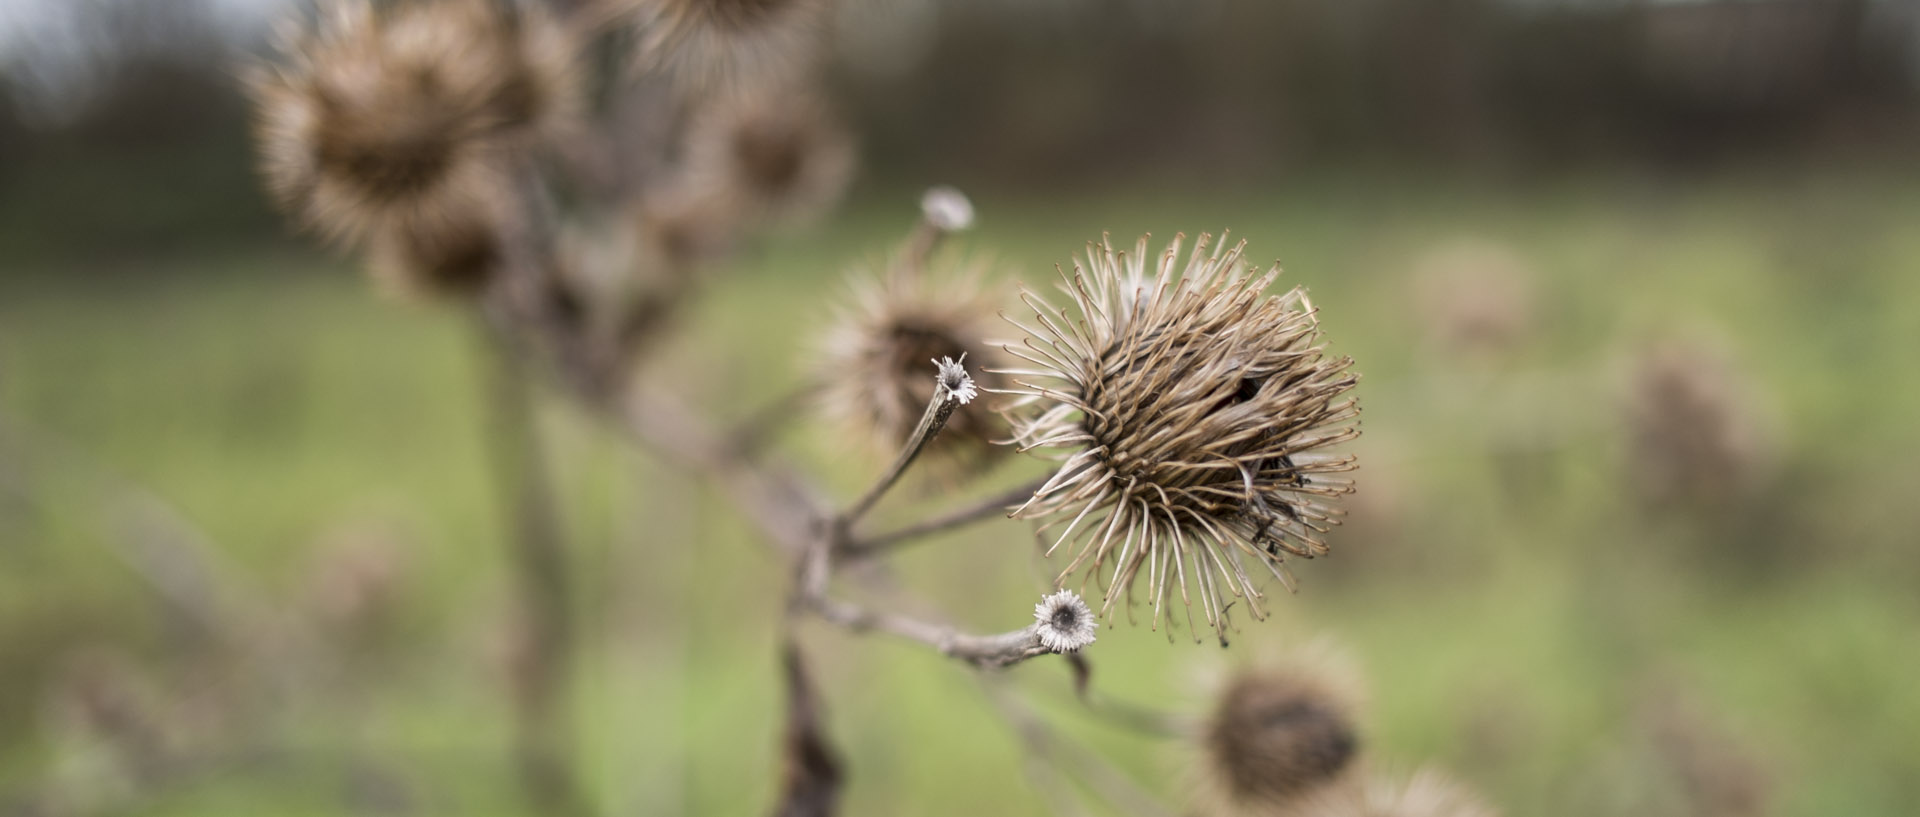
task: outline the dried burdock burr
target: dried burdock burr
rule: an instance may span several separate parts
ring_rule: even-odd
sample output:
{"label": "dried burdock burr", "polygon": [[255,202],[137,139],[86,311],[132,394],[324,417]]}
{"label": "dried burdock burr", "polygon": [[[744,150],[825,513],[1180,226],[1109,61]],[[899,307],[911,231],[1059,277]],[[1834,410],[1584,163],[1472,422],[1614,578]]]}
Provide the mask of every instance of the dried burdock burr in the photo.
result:
{"label": "dried burdock burr", "polygon": [[300,224],[346,245],[382,244],[395,269],[421,272],[414,284],[433,289],[443,282],[464,282],[472,271],[471,257],[487,252],[475,236],[495,229],[499,204],[507,195],[505,156],[565,119],[577,103],[572,39],[534,7],[510,15],[488,0],[445,0],[377,7],[363,0],[328,0],[311,26],[284,35],[284,59],[253,71],[250,84],[256,105],[256,133],[266,185],[278,204]]}
{"label": "dried burdock burr", "polygon": [[1217,814],[1269,813],[1302,803],[1307,796],[1347,782],[1356,766],[1360,743],[1356,717],[1358,692],[1351,672],[1341,672],[1339,662],[1297,660],[1278,665],[1242,670],[1228,679],[1217,696],[1212,712],[1200,734],[1208,798]]}
{"label": "dried burdock burr", "polygon": [[475,295],[487,285],[503,262],[500,235],[501,217],[493,214],[500,202],[479,202],[466,212],[446,211],[439,218],[402,221],[375,228],[368,243],[367,268],[378,288],[402,296]]}
{"label": "dried burdock burr", "polygon": [[[924,275],[908,275],[899,270],[857,273],[850,281],[851,292],[819,346],[817,374],[821,412],[857,439],[869,439],[876,451],[893,452],[908,438],[937,385],[925,376],[928,359],[966,357],[986,387],[998,386],[998,376],[986,371],[999,365],[1005,357],[988,340],[989,327],[996,325],[996,305],[980,284],[980,268],[944,263]],[[943,431],[928,447],[929,460],[938,472],[959,473],[978,471],[1007,450],[990,442],[1006,437],[1006,424],[980,399],[958,407]]]}
{"label": "dried burdock burr", "polygon": [[855,170],[856,154],[853,140],[822,99],[805,90],[782,85],[712,99],[692,115],[685,137],[684,172],[677,194],[732,214],[738,223],[777,226],[803,225],[817,220],[838,203]]}
{"label": "dried burdock burr", "polygon": [[608,0],[617,15],[630,21],[639,30],[639,45],[635,53],[635,68],[642,72],[659,72],[690,95],[735,92],[770,80],[806,73],[819,58],[831,4],[826,0]]}
{"label": "dried burdock burr", "polygon": [[1076,553],[1056,582],[1082,569],[1107,583],[1101,613],[1110,620],[1118,600],[1144,578],[1156,628],[1169,610],[1171,588],[1178,586],[1191,630],[1195,595],[1205,619],[1226,640],[1230,596],[1243,599],[1254,618],[1264,617],[1256,573],[1263,569],[1290,586],[1282,561],[1288,556],[1313,557],[1328,552],[1322,537],[1340,518],[1328,500],[1350,492],[1354,459],[1326,451],[1358,435],[1350,359],[1324,355],[1317,318],[1302,289],[1269,296],[1278,266],[1261,273],[1243,263],[1243,244],[1213,246],[1204,234],[1183,260],[1180,236],[1149,265],[1148,240],[1143,236],[1131,257],[1104,241],[1061,277],[1070,305],[1065,310],[1030,292],[1022,293],[1035,321],[1013,320],[1029,337],[1006,351],[1033,366],[1003,371],[1015,400],[1003,407],[1021,450],[1044,449],[1062,465],[1015,515],[1046,520],[1052,550],[1076,542]]}

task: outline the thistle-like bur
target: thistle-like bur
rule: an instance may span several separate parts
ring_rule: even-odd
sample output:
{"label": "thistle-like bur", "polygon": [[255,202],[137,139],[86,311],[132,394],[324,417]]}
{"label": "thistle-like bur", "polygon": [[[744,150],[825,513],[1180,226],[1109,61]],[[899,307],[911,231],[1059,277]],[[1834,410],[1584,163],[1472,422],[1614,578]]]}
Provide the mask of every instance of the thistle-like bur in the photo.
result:
{"label": "thistle-like bur", "polygon": [[1034,311],[1034,324],[1013,320],[1030,337],[1006,350],[1033,367],[1004,370],[1016,398],[1003,408],[1021,450],[1045,449],[1063,463],[1015,517],[1047,519],[1043,531],[1063,525],[1048,552],[1071,542],[1077,551],[1056,582],[1082,569],[1107,585],[1100,613],[1111,620],[1117,600],[1144,578],[1157,628],[1176,584],[1191,627],[1194,595],[1207,622],[1226,638],[1230,597],[1243,598],[1254,618],[1263,618],[1259,573],[1264,570],[1291,587],[1283,559],[1326,554],[1323,536],[1340,518],[1328,501],[1353,489],[1340,474],[1354,469],[1354,459],[1325,451],[1358,435],[1350,359],[1325,356],[1315,313],[1301,289],[1268,296],[1279,267],[1260,273],[1242,261],[1243,244],[1212,246],[1204,234],[1182,262],[1178,236],[1149,270],[1145,236],[1130,257],[1104,241],[1061,277],[1070,306],[1065,310],[1028,291],[1021,297]]}
{"label": "thistle-like bur", "polygon": [[1330,678],[1296,667],[1245,672],[1232,679],[1221,692],[1202,736],[1206,767],[1224,811],[1264,810],[1300,803],[1306,796],[1338,784],[1357,761],[1359,739],[1351,696]]}
{"label": "thistle-like bur", "polygon": [[397,271],[418,288],[464,291],[491,267],[501,203],[507,196],[503,156],[563,122],[577,105],[576,53],[571,35],[534,7],[509,16],[487,0],[437,0],[377,7],[365,0],[325,0],[315,23],[284,34],[282,60],[254,71],[250,84],[256,106],[256,134],[266,186],[278,204],[302,225],[346,245],[374,247],[380,265]]}
{"label": "thistle-like bur", "polygon": [[855,142],[824,100],[808,90],[781,83],[751,91],[709,99],[690,119],[685,137],[684,172],[675,195],[728,215],[733,221],[758,225],[785,226],[804,225],[817,220],[839,202],[858,165]]}
{"label": "thistle-like bur", "polygon": [[605,0],[617,14],[633,22],[640,36],[634,67],[641,72],[661,72],[690,95],[721,91],[730,92],[776,78],[806,72],[820,55],[823,34],[831,7],[829,0]]}
{"label": "thistle-like bur", "polygon": [[[995,387],[1000,379],[980,368],[997,366],[1004,357],[987,339],[995,308],[971,271],[958,272],[942,267],[925,276],[888,273],[855,275],[851,283],[851,298],[818,346],[821,412],[854,434],[871,439],[876,450],[892,451],[908,438],[937,385],[925,376],[928,359],[949,358],[970,360],[985,387]],[[939,471],[952,474],[978,471],[1006,449],[989,443],[1006,435],[1006,424],[986,406],[989,401],[975,400],[958,407],[940,435],[929,444],[928,453]]]}

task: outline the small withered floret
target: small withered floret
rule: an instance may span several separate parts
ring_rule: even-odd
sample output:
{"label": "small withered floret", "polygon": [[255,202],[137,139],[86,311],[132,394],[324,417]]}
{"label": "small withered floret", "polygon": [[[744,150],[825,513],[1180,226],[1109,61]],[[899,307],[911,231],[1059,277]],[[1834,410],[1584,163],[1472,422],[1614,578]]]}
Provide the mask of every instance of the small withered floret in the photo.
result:
{"label": "small withered floret", "polygon": [[1145,236],[1131,257],[1104,241],[1062,278],[1070,312],[1028,291],[1022,298],[1033,309],[1034,325],[1012,321],[1030,336],[1006,351],[1034,366],[1003,371],[1016,385],[1003,391],[1019,396],[1004,408],[1021,450],[1049,449],[1062,466],[1015,516],[1048,519],[1044,529],[1065,525],[1047,552],[1074,541],[1078,551],[1056,581],[1084,568],[1107,583],[1101,614],[1111,619],[1117,600],[1145,577],[1157,628],[1176,584],[1187,609],[1198,595],[1203,617],[1226,639],[1229,596],[1244,598],[1253,617],[1262,618],[1261,592],[1245,563],[1250,559],[1290,586],[1283,559],[1326,554],[1323,536],[1342,514],[1327,501],[1352,490],[1351,482],[1336,475],[1354,469],[1353,457],[1325,454],[1325,449],[1358,436],[1350,359],[1324,356],[1316,317],[1302,290],[1267,296],[1278,267],[1259,275],[1242,261],[1243,244],[1210,246],[1204,234],[1182,264],[1179,236],[1148,271]]}
{"label": "small withered floret", "polygon": [[978,394],[975,384],[963,365],[966,356],[963,351],[958,361],[948,357],[930,361],[937,365],[938,389],[950,399],[955,400],[961,405],[969,404]]}
{"label": "small withered floret", "polygon": [[1035,607],[1035,632],[1041,644],[1054,653],[1075,652],[1093,643],[1097,636],[1097,623],[1091,609],[1077,594],[1070,590],[1060,590],[1043,598]]}

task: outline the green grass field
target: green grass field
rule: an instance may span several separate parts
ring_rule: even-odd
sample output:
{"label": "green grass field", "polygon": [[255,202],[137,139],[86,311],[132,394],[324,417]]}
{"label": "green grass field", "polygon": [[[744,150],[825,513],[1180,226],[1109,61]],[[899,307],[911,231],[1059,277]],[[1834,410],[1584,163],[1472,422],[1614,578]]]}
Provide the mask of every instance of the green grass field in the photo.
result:
{"label": "green grass field", "polygon": [[[1920,794],[1920,392],[1920,182],[1855,176],[1747,179],[1672,186],[1646,181],[1516,187],[1322,179],[1225,196],[1171,188],[1045,200],[982,195],[968,248],[993,254],[999,274],[1041,285],[1090,238],[1229,228],[1311,291],[1334,351],[1355,357],[1364,412],[1359,521],[1332,536],[1333,557],[1296,565],[1302,592],[1274,598],[1269,621],[1247,622],[1230,650],[1122,624],[1090,650],[1098,685],[1114,697],[1197,711],[1219,670],[1325,636],[1347,647],[1369,676],[1366,746],[1376,766],[1404,771],[1431,761],[1471,783],[1512,816],[1696,814],[1650,713],[1677,699],[1767,783],[1774,815],[1908,815]],[[346,265],[314,253],[225,250],[83,276],[54,257],[8,268],[0,303],[0,810],[61,786],[83,790],[109,813],[197,815],[378,813],[397,804],[424,814],[519,814],[509,759],[501,632],[508,625],[501,517],[487,472],[474,329],[454,309],[379,301]],[[586,649],[578,669],[578,749],[595,797],[614,815],[762,813],[778,780],[774,625],[784,568],[718,498],[556,404],[543,413],[575,553]],[[849,815],[1046,814],[1015,740],[964,669],[922,648],[810,626],[805,633],[850,770]],[[743,416],[797,383],[848,263],[878,257],[912,222],[912,193],[867,191],[829,231],[773,241],[722,273],[652,378],[723,417]],[[1651,338],[1720,337],[1748,379],[1776,456],[1759,493],[1733,514],[1646,513],[1632,490],[1641,472],[1619,419],[1624,363]],[[375,637],[322,661],[282,638],[241,658],[204,648],[124,558],[131,542],[179,533],[153,511],[156,496],[204,535],[219,583],[265,627],[302,609],[318,554],[341,538],[385,541],[400,562],[401,595]],[[1535,332],[1513,353],[1467,361],[1427,346],[1409,270],[1430,249],[1463,235],[1510,246],[1538,276]],[[1048,574],[1025,525],[997,520],[902,553],[897,578],[978,631],[1021,625]],[[150,786],[114,782],[98,742],[73,735],[55,702],[76,653],[129,655],[120,680],[146,692],[188,745],[225,747]],[[1061,662],[1040,660],[1009,673],[1059,723],[1179,806],[1194,753],[1090,717],[1072,702]],[[786,448],[848,497],[884,462],[853,458],[817,424],[800,424]],[[928,491],[891,498],[881,513],[897,520],[962,498]],[[1007,483],[1041,466],[1017,461],[997,477]]]}

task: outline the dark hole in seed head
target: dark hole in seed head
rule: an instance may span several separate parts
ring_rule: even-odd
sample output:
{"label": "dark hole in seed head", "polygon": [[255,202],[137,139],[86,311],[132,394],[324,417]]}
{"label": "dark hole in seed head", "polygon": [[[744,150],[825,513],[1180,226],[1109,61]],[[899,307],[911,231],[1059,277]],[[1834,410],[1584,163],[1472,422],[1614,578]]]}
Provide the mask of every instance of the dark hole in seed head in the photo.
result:
{"label": "dark hole in seed head", "polygon": [[1051,623],[1054,628],[1061,630],[1066,630],[1074,628],[1078,620],[1078,614],[1072,607],[1063,605],[1056,608],[1051,615]]}

